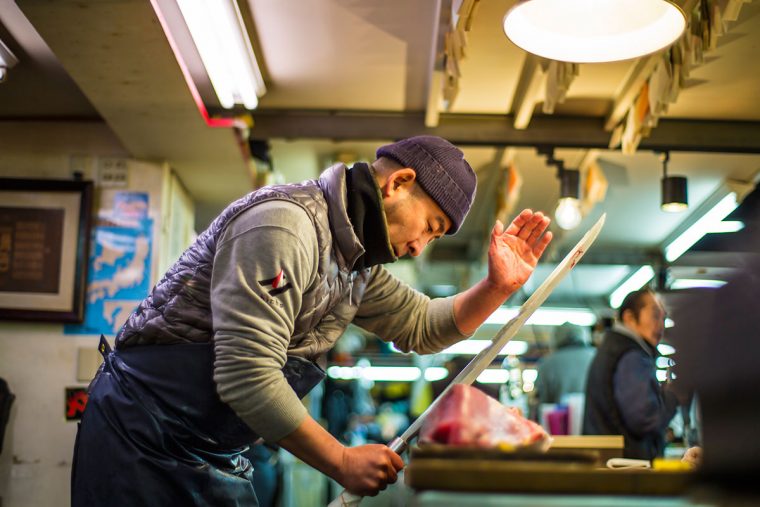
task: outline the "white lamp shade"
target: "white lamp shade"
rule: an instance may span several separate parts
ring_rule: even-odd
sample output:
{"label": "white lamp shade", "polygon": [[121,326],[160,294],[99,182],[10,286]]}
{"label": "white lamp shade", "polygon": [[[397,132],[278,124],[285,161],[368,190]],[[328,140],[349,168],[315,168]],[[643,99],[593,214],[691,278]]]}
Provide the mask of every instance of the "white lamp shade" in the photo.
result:
{"label": "white lamp shade", "polygon": [[667,0],[524,0],[515,5],[506,15],[503,22],[505,34],[515,44],[530,53],[553,60],[580,63],[607,62],[630,59],[656,52],[675,42],[685,29],[686,19],[682,9]]}

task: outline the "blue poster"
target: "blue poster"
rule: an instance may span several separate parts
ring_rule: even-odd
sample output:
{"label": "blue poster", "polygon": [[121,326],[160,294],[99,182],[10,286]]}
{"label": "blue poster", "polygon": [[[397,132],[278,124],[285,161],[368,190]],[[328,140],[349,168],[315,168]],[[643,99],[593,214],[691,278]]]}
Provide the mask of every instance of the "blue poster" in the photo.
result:
{"label": "blue poster", "polygon": [[103,334],[111,339],[121,327],[129,315],[148,294],[151,287],[150,282],[153,220],[138,212],[125,216],[115,213],[110,216],[102,216],[92,233],[92,238],[84,320],[83,324],[68,324],[64,326],[64,334]]}

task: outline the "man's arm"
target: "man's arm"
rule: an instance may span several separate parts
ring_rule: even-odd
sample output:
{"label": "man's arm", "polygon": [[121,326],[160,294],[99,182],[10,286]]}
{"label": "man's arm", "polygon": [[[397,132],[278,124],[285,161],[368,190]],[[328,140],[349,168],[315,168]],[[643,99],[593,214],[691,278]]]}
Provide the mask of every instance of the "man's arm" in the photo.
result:
{"label": "man's arm", "polygon": [[316,236],[307,213],[295,204],[282,201],[270,201],[250,208],[232,220],[218,242],[211,282],[211,305],[213,318],[215,359],[214,377],[220,397],[259,435],[270,441],[275,441],[293,431],[304,420],[306,410],[285,379],[282,372],[296,316],[301,308],[301,294],[312,281],[316,254]]}
{"label": "man's arm", "polygon": [[431,299],[401,282],[380,266],[374,267],[362,302],[354,319],[354,323],[395,344],[401,350],[422,353],[435,353],[458,341],[468,338],[486,318],[528,279],[541,255],[551,239],[551,232],[542,235],[549,223],[549,219],[542,214],[524,210],[512,223],[505,232],[501,223],[497,223],[492,232],[489,250],[489,276],[475,286],[453,297]]}
{"label": "man's arm", "polygon": [[505,231],[502,223],[497,221],[491,233],[488,255],[488,273],[487,277],[457,296],[454,302],[454,314],[456,322],[461,332],[467,335],[471,334],[500,306],[527,281],[552,238],[551,231],[544,234],[551,220],[540,212],[534,213],[530,210],[523,210]]}
{"label": "man's arm", "polygon": [[[292,203],[274,201],[255,206],[232,221],[218,244],[212,280],[212,308],[214,324],[216,357],[214,375],[220,397],[257,433],[269,441],[276,442],[299,458],[336,480],[350,491],[364,495],[375,495],[389,483],[394,482],[403,463],[399,456],[383,445],[375,445],[346,448],[313,420],[286,381],[281,370],[285,362],[294,319],[301,306],[301,294],[312,282],[316,255],[316,235],[306,213]],[[274,287],[272,278],[281,272],[286,275]]]}
{"label": "man's arm", "polygon": [[677,407],[677,399],[671,394],[662,391],[654,375],[651,359],[644,356],[637,351],[629,351],[621,357],[613,378],[613,388],[615,401],[619,409],[626,427],[633,433],[639,436],[663,431],[674,415]]}
{"label": "man's arm", "polygon": [[374,496],[389,484],[396,482],[398,471],[402,469],[404,464],[399,455],[385,445],[371,444],[354,447],[345,447],[308,415],[299,427],[289,435],[279,441],[278,444],[314,468],[333,478],[350,492],[364,496]]}

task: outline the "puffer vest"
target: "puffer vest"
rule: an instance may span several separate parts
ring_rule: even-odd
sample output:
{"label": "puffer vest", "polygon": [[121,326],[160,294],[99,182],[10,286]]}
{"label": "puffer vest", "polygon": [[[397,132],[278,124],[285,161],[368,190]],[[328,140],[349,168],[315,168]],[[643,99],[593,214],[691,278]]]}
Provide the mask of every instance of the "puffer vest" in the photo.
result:
{"label": "puffer vest", "polygon": [[635,351],[648,359],[652,359],[634,340],[610,329],[606,334],[589,369],[584,415],[583,433],[587,435],[624,435],[624,449],[623,456],[627,458],[650,460],[662,454],[664,447],[664,436],[659,434],[636,435],[626,426],[614,396],[613,378],[618,364],[623,355],[630,351]]}
{"label": "puffer vest", "polygon": [[353,264],[364,253],[364,249],[355,234],[346,211],[346,196],[345,165],[337,164],[324,171],[318,180],[309,180],[302,183],[263,187],[230,204],[181,256],[130,316],[116,337],[116,348],[121,349],[139,345],[211,342],[214,336],[210,298],[211,277],[217,243],[231,220],[247,209],[262,202],[277,199],[290,201],[300,206],[308,213],[315,227],[319,254],[316,279],[303,295],[301,309],[295,319],[294,330],[287,354],[315,360],[330,349],[354,317],[367,285],[370,269],[359,272],[352,271]]}

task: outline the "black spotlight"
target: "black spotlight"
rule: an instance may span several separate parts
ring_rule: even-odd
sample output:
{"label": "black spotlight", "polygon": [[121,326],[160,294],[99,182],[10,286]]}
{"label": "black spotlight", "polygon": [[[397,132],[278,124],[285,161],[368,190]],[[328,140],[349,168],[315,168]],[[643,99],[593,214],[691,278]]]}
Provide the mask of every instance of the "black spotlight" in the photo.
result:
{"label": "black spotlight", "polygon": [[669,161],[669,152],[665,152],[661,155],[663,163],[663,176],[661,182],[661,210],[668,212],[680,212],[688,209],[687,182],[687,178],[683,176],[668,176],[667,171],[667,165]]}

